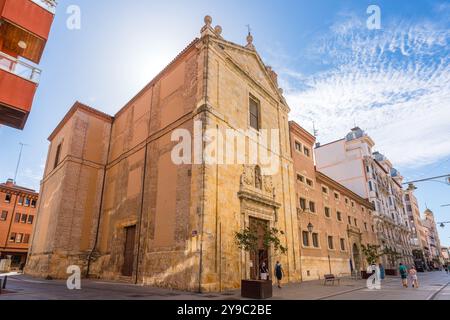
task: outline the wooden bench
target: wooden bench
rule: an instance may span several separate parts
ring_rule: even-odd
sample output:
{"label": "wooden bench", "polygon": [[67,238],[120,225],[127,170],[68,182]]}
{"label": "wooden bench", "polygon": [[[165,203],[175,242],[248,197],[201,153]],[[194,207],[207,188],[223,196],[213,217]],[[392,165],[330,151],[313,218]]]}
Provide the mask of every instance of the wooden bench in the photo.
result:
{"label": "wooden bench", "polygon": [[325,286],[328,282],[332,282],[333,286],[335,283],[336,282],[337,282],[339,286],[340,284],[340,279],[335,276],[336,275],[331,274],[328,274],[324,275],[324,284]]}

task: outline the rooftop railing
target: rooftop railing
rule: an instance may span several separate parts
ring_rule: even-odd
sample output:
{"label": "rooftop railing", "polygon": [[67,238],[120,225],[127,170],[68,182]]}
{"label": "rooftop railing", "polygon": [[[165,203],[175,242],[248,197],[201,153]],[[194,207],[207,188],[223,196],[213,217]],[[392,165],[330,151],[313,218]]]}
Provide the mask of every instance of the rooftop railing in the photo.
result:
{"label": "rooftop railing", "polygon": [[41,70],[26,63],[8,55],[0,51],[0,68],[25,79],[33,82],[37,84],[39,82],[39,78],[41,73]]}
{"label": "rooftop railing", "polygon": [[30,0],[54,14],[56,12],[57,0]]}

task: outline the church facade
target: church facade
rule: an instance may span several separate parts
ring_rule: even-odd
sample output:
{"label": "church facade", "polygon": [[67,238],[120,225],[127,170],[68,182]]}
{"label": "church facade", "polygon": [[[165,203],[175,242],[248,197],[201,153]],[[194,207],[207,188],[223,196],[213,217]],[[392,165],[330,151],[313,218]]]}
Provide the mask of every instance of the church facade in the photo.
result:
{"label": "church facade", "polygon": [[[207,16],[199,37],[186,47],[166,68],[113,117],[77,102],[49,137],[50,145],[41,191],[38,216],[25,272],[38,277],[67,278],[67,268],[72,265],[79,266],[84,276],[193,291],[220,291],[239,287],[242,278],[258,278],[258,265],[265,260],[272,268],[277,260],[283,264],[286,282],[301,281],[300,244],[294,166],[291,154],[288,117],[289,108],[278,85],[276,73],[263,63],[255,49],[250,33],[245,47],[224,40],[221,26],[212,27],[212,19]],[[256,222],[283,231],[280,242],[288,249],[285,255],[263,246],[254,256],[238,248],[234,235]]]}

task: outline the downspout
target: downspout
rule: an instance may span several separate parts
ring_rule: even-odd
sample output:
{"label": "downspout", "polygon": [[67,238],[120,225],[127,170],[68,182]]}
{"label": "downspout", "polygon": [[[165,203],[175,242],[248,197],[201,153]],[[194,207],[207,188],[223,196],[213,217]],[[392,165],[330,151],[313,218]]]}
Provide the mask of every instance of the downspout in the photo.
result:
{"label": "downspout", "polygon": [[[202,189],[201,212],[201,219],[200,248],[199,267],[198,292],[202,294],[202,290],[201,286],[202,282],[203,262],[203,245],[204,223],[205,199],[205,191],[206,171],[206,167],[204,163],[204,157],[205,141],[202,141],[202,150],[201,158],[202,174]],[[205,84],[204,93],[204,105],[207,106],[208,100],[208,82],[209,48],[209,40],[210,39],[206,38],[206,42],[204,67],[204,71],[203,80]],[[202,121],[202,140],[204,136],[206,129],[206,110],[201,112],[205,112]]]}
{"label": "downspout", "polygon": [[141,236],[142,222],[143,212],[144,198],[144,194],[146,175],[147,170],[148,152],[148,144],[146,140],[145,150],[144,163],[144,165],[142,182],[141,197],[141,205],[139,221],[138,238],[138,244],[136,261],[135,274],[135,279],[134,283],[137,284],[138,282],[139,263],[139,259],[141,244]]}
{"label": "downspout", "polygon": [[98,216],[97,221],[96,232],[95,239],[93,247],[88,256],[87,266],[86,273],[86,278],[89,278],[90,268],[91,263],[92,255],[96,248],[98,243],[99,231],[101,219],[101,213],[103,208],[103,204],[104,194],[106,183],[106,174],[111,145],[112,131],[114,121],[112,121],[110,127],[110,128],[108,147],[106,158],[106,162],[104,166],[103,173],[102,190],[101,188],[100,200]]}

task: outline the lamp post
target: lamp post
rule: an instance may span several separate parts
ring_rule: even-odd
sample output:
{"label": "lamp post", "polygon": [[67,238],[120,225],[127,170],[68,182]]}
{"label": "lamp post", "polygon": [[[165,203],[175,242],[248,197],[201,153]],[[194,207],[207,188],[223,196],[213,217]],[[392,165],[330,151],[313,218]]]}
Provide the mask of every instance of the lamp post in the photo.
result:
{"label": "lamp post", "polygon": [[445,224],[450,224],[450,221],[446,221],[444,222],[440,222],[436,223],[439,224],[441,228],[445,228]]}

